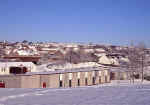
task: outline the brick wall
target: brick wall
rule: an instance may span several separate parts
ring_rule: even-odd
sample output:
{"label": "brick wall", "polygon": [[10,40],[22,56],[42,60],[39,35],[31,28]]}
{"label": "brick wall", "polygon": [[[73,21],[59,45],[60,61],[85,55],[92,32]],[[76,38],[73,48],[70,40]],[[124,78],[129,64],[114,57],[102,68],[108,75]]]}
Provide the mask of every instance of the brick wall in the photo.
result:
{"label": "brick wall", "polygon": [[6,76],[0,76],[0,80],[3,80],[5,84],[6,89],[7,88],[11,88],[9,87],[14,88],[21,88],[21,78],[22,77],[13,75],[10,75]]}
{"label": "brick wall", "polygon": [[[59,88],[60,86],[60,74],[48,74],[44,75],[40,74],[42,75],[14,75],[0,76],[0,80],[4,80],[5,84],[6,84],[6,88],[43,88],[43,83],[46,83],[46,88]],[[87,76],[87,85],[93,85],[93,71],[89,71],[91,72],[80,72],[80,86],[84,86],[86,85],[85,82],[86,74]],[[105,70],[104,70],[102,71],[101,72],[101,76],[100,78],[99,73],[98,71],[95,72],[94,70],[95,76],[94,74],[95,80],[95,84],[100,84],[100,83],[99,79],[101,78],[101,83],[111,82],[110,81],[110,75],[109,71],[107,75],[105,74]],[[62,74],[62,87],[69,87],[69,75],[70,73],[66,73]],[[77,87],[78,85],[78,72],[71,73],[72,75],[71,82],[71,87]]]}
{"label": "brick wall", "polygon": [[33,75],[31,76],[21,76],[21,88],[40,88],[40,75]]}
{"label": "brick wall", "polygon": [[59,88],[59,74],[51,74],[53,75],[49,75],[49,88]]}

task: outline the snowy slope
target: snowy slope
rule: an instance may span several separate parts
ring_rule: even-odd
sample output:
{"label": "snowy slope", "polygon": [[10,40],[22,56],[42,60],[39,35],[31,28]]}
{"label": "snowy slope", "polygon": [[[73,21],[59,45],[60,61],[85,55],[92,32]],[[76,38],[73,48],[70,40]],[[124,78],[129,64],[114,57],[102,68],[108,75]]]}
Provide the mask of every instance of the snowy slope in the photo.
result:
{"label": "snowy slope", "polygon": [[150,85],[148,84],[140,85],[142,84],[130,85],[116,85],[104,84],[106,85],[93,86],[76,88],[56,89],[0,89],[0,105],[150,105]]}

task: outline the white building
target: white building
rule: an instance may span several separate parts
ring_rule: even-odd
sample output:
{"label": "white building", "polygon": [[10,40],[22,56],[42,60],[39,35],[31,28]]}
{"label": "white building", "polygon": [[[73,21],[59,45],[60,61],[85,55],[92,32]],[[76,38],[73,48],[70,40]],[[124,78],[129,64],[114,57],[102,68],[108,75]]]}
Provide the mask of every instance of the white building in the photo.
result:
{"label": "white building", "polygon": [[1,62],[0,65],[0,75],[16,74],[23,74],[27,72],[36,72],[36,65],[31,62]]}

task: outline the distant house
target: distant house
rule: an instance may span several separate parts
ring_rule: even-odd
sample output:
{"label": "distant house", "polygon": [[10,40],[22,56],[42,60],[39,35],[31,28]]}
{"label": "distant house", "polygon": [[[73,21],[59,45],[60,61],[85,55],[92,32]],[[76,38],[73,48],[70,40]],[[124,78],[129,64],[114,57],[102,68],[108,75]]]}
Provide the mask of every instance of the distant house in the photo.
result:
{"label": "distant house", "polygon": [[120,65],[118,59],[115,57],[109,57],[106,55],[102,55],[99,59],[99,63],[105,65],[118,66]]}
{"label": "distant house", "polygon": [[36,72],[36,65],[31,62],[1,62],[0,65],[0,75],[4,75],[15,74],[25,74],[27,72]]}
{"label": "distant house", "polygon": [[99,63],[102,64],[107,65],[111,65],[112,63],[110,59],[105,55],[101,56],[99,59]]}
{"label": "distant house", "polygon": [[114,58],[109,59],[111,60],[113,66],[119,66],[120,65],[118,59],[116,57]]}

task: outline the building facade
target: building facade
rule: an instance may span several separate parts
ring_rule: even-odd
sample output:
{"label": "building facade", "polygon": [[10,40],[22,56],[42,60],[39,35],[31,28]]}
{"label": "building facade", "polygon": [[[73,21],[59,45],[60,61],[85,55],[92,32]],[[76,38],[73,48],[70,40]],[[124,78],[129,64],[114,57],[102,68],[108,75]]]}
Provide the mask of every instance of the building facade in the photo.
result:
{"label": "building facade", "polygon": [[61,88],[72,87],[85,86],[96,85],[104,83],[109,83],[110,81],[110,73],[108,69],[98,68],[87,68],[85,69],[70,70],[60,71],[47,72],[39,73],[32,73],[16,75],[1,75],[0,77],[0,81],[3,81],[3,86],[6,88]]}
{"label": "building facade", "polygon": [[27,72],[36,72],[36,65],[31,62],[1,62],[0,65],[0,75],[4,75],[15,74],[25,74]]}

